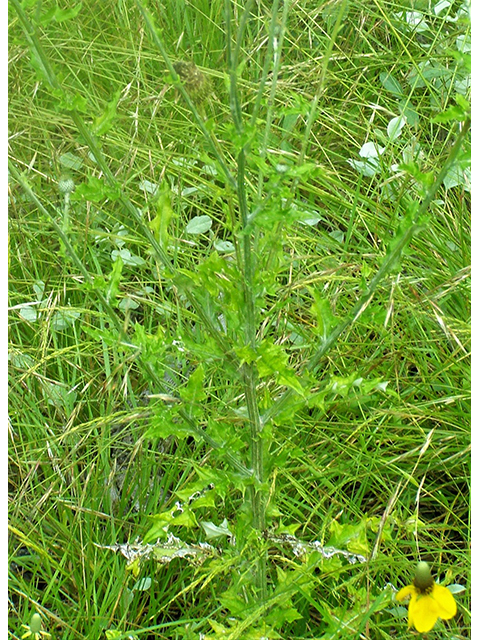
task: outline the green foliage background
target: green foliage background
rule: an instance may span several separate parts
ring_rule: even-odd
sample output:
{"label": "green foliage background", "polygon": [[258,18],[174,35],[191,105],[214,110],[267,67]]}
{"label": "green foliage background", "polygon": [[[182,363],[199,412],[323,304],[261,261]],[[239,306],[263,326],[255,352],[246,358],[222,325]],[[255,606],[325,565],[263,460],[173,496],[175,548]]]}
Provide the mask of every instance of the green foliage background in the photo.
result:
{"label": "green foliage background", "polygon": [[[294,2],[249,2],[250,20],[242,24],[244,5],[232,3],[229,33],[225,1],[67,2],[9,2],[10,282],[10,636],[17,639],[36,610],[52,637],[225,638],[407,638],[405,613],[393,600],[395,590],[411,581],[416,560],[429,560],[441,583],[463,585],[455,620],[436,625],[432,638],[469,638],[469,322],[470,207],[468,115],[469,87],[469,5],[464,2]],[[166,538],[165,527],[190,545],[207,540],[208,527],[223,525],[237,540],[225,534],[208,541],[224,551],[196,565],[177,557],[166,565],[151,559],[133,567],[103,546]],[[194,62],[207,88],[198,94],[173,76],[152,37],[151,20],[171,61]],[[317,549],[300,558],[277,538],[284,535],[367,558],[352,564],[341,553],[328,558]],[[460,134],[466,136],[428,210],[415,218]],[[378,270],[382,276],[373,296],[366,295]],[[410,241],[385,268],[407,234]],[[261,436],[250,429],[257,414]],[[242,196],[250,215],[242,220]],[[352,311],[367,296],[360,315]]]}

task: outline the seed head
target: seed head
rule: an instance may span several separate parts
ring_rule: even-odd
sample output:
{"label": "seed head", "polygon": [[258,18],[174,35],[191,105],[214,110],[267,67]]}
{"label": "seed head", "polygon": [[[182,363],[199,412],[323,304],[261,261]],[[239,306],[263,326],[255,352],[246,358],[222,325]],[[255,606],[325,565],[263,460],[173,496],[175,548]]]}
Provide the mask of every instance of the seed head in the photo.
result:
{"label": "seed head", "polygon": [[430,589],[434,582],[433,578],[432,578],[429,566],[427,562],[422,561],[418,563],[415,574],[414,582],[414,586],[421,591],[424,592]]}
{"label": "seed head", "polygon": [[210,81],[196,66],[193,62],[178,61],[173,64],[175,70],[182,82],[186,91],[194,102],[201,103],[211,94],[212,89]]}

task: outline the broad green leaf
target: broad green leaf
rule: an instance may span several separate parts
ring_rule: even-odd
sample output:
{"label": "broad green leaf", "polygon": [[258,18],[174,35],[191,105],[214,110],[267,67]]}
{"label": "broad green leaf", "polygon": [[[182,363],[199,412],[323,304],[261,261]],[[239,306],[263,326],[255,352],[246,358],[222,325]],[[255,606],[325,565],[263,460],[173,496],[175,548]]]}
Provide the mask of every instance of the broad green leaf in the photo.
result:
{"label": "broad green leaf", "polygon": [[77,6],[67,9],[63,10],[57,7],[57,10],[55,11],[54,20],[59,23],[69,20],[77,16],[82,8],[82,2],[78,2]]}
{"label": "broad green leaf", "polygon": [[59,163],[64,167],[68,169],[76,170],[80,170],[83,165],[83,161],[81,158],[70,152],[66,152],[68,153],[62,154],[59,158]]}
{"label": "broad green leaf", "polygon": [[367,528],[365,519],[353,524],[346,523],[342,524],[336,520],[332,521],[329,527],[331,536],[328,542],[328,546],[332,546],[338,549],[347,550],[352,553],[357,553],[367,557],[370,552],[370,547],[367,538]]}
{"label": "broad green leaf", "polygon": [[168,187],[164,187],[158,198],[156,205],[156,216],[149,224],[149,225],[155,236],[162,246],[165,247],[168,245],[169,237],[168,229],[174,212],[171,206],[171,194],[170,189]]}
{"label": "broad green leaf", "polygon": [[406,118],[403,116],[398,116],[391,119],[388,124],[387,129],[387,134],[390,140],[394,140],[400,136],[402,130],[406,123]]}
{"label": "broad green leaf", "polygon": [[154,195],[158,192],[159,186],[159,185],[150,181],[145,179],[146,180],[142,180],[139,184],[139,188],[146,193],[153,195]]}
{"label": "broad green leaf", "polygon": [[380,80],[384,88],[390,93],[400,98],[404,96],[404,93],[402,87],[396,78],[392,74],[385,72],[380,72]]}
{"label": "broad green leaf", "polygon": [[[171,526],[179,526],[194,527],[198,526],[195,515],[188,507],[184,506],[173,506],[171,510],[152,516],[155,523],[144,538],[144,542],[147,542],[147,539],[152,542],[152,534],[154,529],[161,528],[164,532]],[[167,556],[169,552],[165,553],[165,549],[158,550],[163,555]],[[170,553],[174,553],[175,549],[172,549]]]}
{"label": "broad green leaf", "polygon": [[150,589],[152,582],[152,580],[150,576],[146,576],[148,577],[143,578],[136,582],[132,588],[132,591],[146,591]]}
{"label": "broad green leaf", "polygon": [[76,17],[82,9],[82,2],[77,2],[76,6],[66,9],[62,9],[58,7],[53,8],[48,11],[41,16],[39,22],[40,24],[45,25],[52,21],[52,20],[58,23],[64,22],[71,19]]}
{"label": "broad green leaf", "polygon": [[235,352],[240,361],[240,365],[245,363],[249,364],[256,361],[258,359],[258,355],[251,347],[247,346],[240,347],[236,347]]}
{"label": "broad green leaf", "polygon": [[462,34],[457,37],[456,42],[456,46],[459,52],[466,53],[471,52],[471,39],[470,35],[468,35]]}
{"label": "broad green leaf", "polygon": [[299,394],[304,395],[304,390],[301,381],[294,370],[288,364],[288,356],[284,349],[266,338],[259,346],[257,350],[258,355],[257,364],[259,377],[273,376],[278,384],[284,385],[291,388]]}
{"label": "broad green leaf", "polygon": [[293,390],[301,396],[305,396],[305,390],[302,384],[301,380],[297,375],[294,370],[285,367],[283,370],[279,371],[276,377],[277,384],[283,385]]}
{"label": "broad green leaf", "polygon": [[[235,473],[229,470],[202,467],[197,465],[196,470],[199,479],[198,484],[194,484],[199,491],[210,485],[214,486],[213,492],[223,499],[231,489],[232,485],[238,489],[243,490],[244,484],[235,484],[238,477]],[[244,482],[242,478],[240,482]]]}
{"label": "broad green leaf", "polygon": [[406,172],[412,176],[417,182],[427,188],[434,182],[434,176],[433,172],[426,173],[422,172],[417,162],[413,161],[412,162],[408,162],[398,165],[399,169]]}
{"label": "broad green leaf", "polygon": [[147,360],[151,359],[157,361],[162,358],[164,352],[168,345],[165,335],[165,331],[162,326],[158,324],[155,333],[151,334],[147,332],[142,324],[137,322],[134,327],[134,335],[133,339],[135,344],[139,346],[142,350],[142,354]]}
{"label": "broad green leaf", "polygon": [[184,401],[190,405],[198,405],[206,396],[203,386],[203,382],[205,374],[203,366],[201,363],[190,376],[186,385],[179,390],[179,394]]}
{"label": "broad green leaf", "polygon": [[229,241],[217,240],[216,239],[214,243],[214,247],[218,252],[223,253],[221,252],[226,252],[230,253],[234,251],[235,249],[234,245]]}
{"label": "broad green leaf", "polygon": [[43,281],[39,280],[33,284],[33,288],[37,299],[40,303],[43,299],[45,288],[45,284]]}
{"label": "broad green leaf", "polygon": [[160,438],[165,439],[172,435],[180,439],[184,439],[192,436],[197,439],[200,437],[196,430],[192,427],[182,418],[178,414],[178,405],[170,406],[159,404],[154,407],[152,416],[150,422],[150,426],[146,433],[146,437],[150,439]]}
{"label": "broad green leaf", "polygon": [[61,331],[73,325],[77,319],[81,316],[80,312],[76,311],[72,309],[63,309],[55,312],[52,317],[51,325],[51,329],[55,331]]}
{"label": "broad green leaf", "polygon": [[109,275],[108,281],[108,285],[106,293],[107,302],[111,302],[117,297],[123,269],[123,262],[122,258],[117,250],[117,255],[113,264],[112,269]]}
{"label": "broad green leaf", "polygon": [[416,11],[406,11],[402,14],[403,13],[395,14],[403,18],[406,24],[411,29],[419,33],[430,30],[430,27],[423,13]]}
{"label": "broad green leaf", "polygon": [[19,312],[20,317],[29,322],[34,322],[38,319],[38,314],[36,308],[31,306],[21,306]]}
{"label": "broad green leaf", "polygon": [[123,249],[119,250],[113,250],[111,254],[112,260],[116,260],[120,257],[124,264],[130,266],[143,267],[146,263],[142,257],[133,255],[131,253],[128,249]]}
{"label": "broad green leaf", "polygon": [[408,613],[408,611],[406,607],[399,605],[395,606],[394,606],[387,609],[386,610],[395,617],[398,618],[405,618]]}
{"label": "broad green leaf", "polygon": [[347,159],[347,162],[362,175],[367,177],[371,177],[380,171],[380,164],[377,158],[372,158],[365,160]]}
{"label": "broad green leaf", "polygon": [[232,537],[233,533],[229,530],[228,526],[228,522],[225,518],[222,523],[218,526],[211,522],[201,521],[200,524],[204,530],[206,535],[207,539],[216,539],[223,536]]}
{"label": "broad green leaf", "polygon": [[359,152],[360,157],[364,158],[371,159],[377,158],[382,155],[385,150],[386,149],[373,142],[366,142],[361,148]]}
{"label": "broad green leaf", "polygon": [[446,175],[443,181],[445,188],[448,189],[459,186],[463,187],[466,191],[471,191],[471,171],[469,167],[464,168],[458,163],[454,163],[448,170]]}
{"label": "broad green leaf", "polygon": [[65,91],[57,89],[51,92],[56,96],[58,101],[55,106],[57,110],[66,111],[77,111],[81,113],[86,113],[88,110],[88,103],[86,98],[78,93],[73,94]]}
{"label": "broad green leaf", "polygon": [[468,118],[470,114],[471,106],[462,94],[457,94],[456,99],[457,105],[452,105],[443,112],[433,118],[433,122],[448,122],[452,120],[462,122]]}
{"label": "broad green leaf", "polygon": [[197,216],[191,219],[187,225],[186,232],[190,234],[202,234],[207,232],[211,228],[212,224],[212,219],[207,215],[200,215],[202,216]]}
{"label": "broad green leaf", "polygon": [[351,2],[348,0],[345,2],[341,2],[325,3],[322,10],[321,15],[327,26],[327,29],[330,33],[334,28],[338,17],[340,12],[342,11],[340,30],[346,25],[345,19],[349,13]]}
{"label": "broad green leaf", "polygon": [[311,309],[316,319],[317,325],[316,330],[323,340],[327,339],[332,329],[338,323],[332,312],[328,299],[324,298],[319,292],[312,288],[308,288],[308,289],[314,300]]}
{"label": "broad green leaf", "polygon": [[458,584],[451,584],[446,587],[452,594],[456,594],[465,592],[466,589],[464,585]]}
{"label": "broad green leaf", "polygon": [[411,102],[406,99],[401,99],[398,103],[399,109],[405,118],[407,123],[412,127],[418,127],[420,120],[420,118],[417,112],[414,108]]}
{"label": "broad green leaf", "polygon": [[215,487],[214,483],[207,483],[203,480],[199,479],[190,483],[189,483],[181,489],[176,491],[175,494],[180,500],[182,502],[193,508],[197,508],[201,506],[206,506],[215,507]]}
{"label": "broad green leaf", "polygon": [[452,0],[441,0],[433,7],[433,11],[436,16],[440,15],[440,13],[446,9],[450,8],[452,4]]}
{"label": "broad green leaf", "polygon": [[77,395],[75,391],[71,391],[61,384],[44,380],[42,383],[42,388],[48,403],[54,406],[58,409],[69,411],[74,403]]}
{"label": "broad green leaf", "polygon": [[9,353],[8,358],[9,362],[11,362],[13,366],[26,370],[33,368],[35,365],[35,361],[30,355],[22,353]]}
{"label": "broad green leaf", "polygon": [[280,345],[275,344],[270,340],[266,338],[259,346],[257,351],[258,357],[257,361],[258,373],[261,378],[273,374],[275,374],[282,370],[287,366],[288,356],[284,350]]}
{"label": "broad green leaf", "polygon": [[113,125],[117,117],[117,107],[121,92],[117,91],[114,95],[113,99],[107,103],[107,105],[103,113],[94,119],[92,130],[94,134],[100,136],[106,133]]}
{"label": "broad green leaf", "polygon": [[138,302],[135,301],[135,300],[128,296],[127,296],[121,300],[118,304],[118,308],[125,312],[136,309],[140,306]]}
{"label": "broad green leaf", "polygon": [[117,200],[121,195],[120,191],[107,185],[103,180],[94,176],[89,176],[86,183],[79,184],[74,192],[71,196],[72,201],[85,200],[97,203],[106,199]]}

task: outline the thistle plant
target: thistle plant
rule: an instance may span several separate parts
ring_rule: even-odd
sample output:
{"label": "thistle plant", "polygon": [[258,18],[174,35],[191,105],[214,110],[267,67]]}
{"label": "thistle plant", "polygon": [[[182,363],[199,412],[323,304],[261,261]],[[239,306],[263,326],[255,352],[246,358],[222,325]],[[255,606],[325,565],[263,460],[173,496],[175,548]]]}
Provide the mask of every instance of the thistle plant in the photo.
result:
{"label": "thistle plant", "polygon": [[[137,134],[128,151],[116,149],[115,126],[127,112],[134,130],[150,102],[142,99],[131,109],[131,83],[126,83],[96,117],[65,81],[41,36],[42,25],[65,18],[58,7],[41,19],[18,0],[11,0],[45,90],[74,131],[83,155],[84,180],[62,176],[57,186],[63,195],[63,218],[46,202],[33,177],[12,160],[11,177],[67,255],[65,282],[78,282],[81,311],[61,333],[50,328],[58,359],[54,368],[46,355],[44,376],[23,353],[13,352],[13,363],[35,373],[31,388],[22,372],[20,386],[43,392],[47,409],[64,420],[55,444],[71,453],[71,468],[56,473],[61,455],[53,448],[47,424],[45,478],[55,471],[62,488],[54,497],[59,529],[74,521],[92,555],[79,574],[95,607],[95,633],[115,637],[135,631],[181,638],[331,637],[367,633],[372,620],[392,619],[394,600],[389,558],[378,552],[384,541],[418,532],[396,506],[402,493],[419,489],[417,469],[434,436],[420,428],[415,464],[410,450],[396,452],[390,468],[401,470],[374,515],[366,513],[374,470],[366,467],[392,448],[388,419],[398,420],[399,391],[371,365],[346,366],[349,344],[364,338],[370,324],[382,336],[392,314],[402,262],[412,242],[424,232],[452,169],[463,170],[470,123],[467,100],[458,99],[455,110],[440,113],[449,128],[439,165],[429,175],[397,145],[408,128],[411,106],[405,97],[393,121],[360,134],[379,137],[367,147],[371,156],[344,164],[353,186],[343,179],[332,156],[323,157],[319,132],[327,128],[327,91],[331,70],[343,62],[340,44],[350,5],[346,0],[313,10],[308,23],[326,25],[321,52],[315,59],[315,76],[301,90],[290,91],[286,79],[303,65],[285,59],[285,47],[294,37],[316,43],[315,29],[304,33],[297,3],[274,0],[268,10],[253,0],[240,6],[227,0],[222,4],[221,45],[198,66],[191,61],[146,2],[136,0],[136,15],[151,58],[168,72],[157,111],[177,132],[173,136],[152,117],[144,127],[159,134],[137,170]],[[451,620],[454,608],[442,588],[417,582],[397,595],[411,595],[410,622],[420,630],[429,630],[438,616]],[[77,346],[74,372],[88,372],[91,363],[103,363],[101,383],[53,385],[49,378],[71,364],[66,339]],[[77,472],[95,485],[99,499],[88,508],[64,497],[64,488]],[[113,455],[124,430],[136,433],[130,448],[146,456],[140,480],[133,475],[134,463]],[[341,465],[328,449],[333,441],[339,457],[351,449],[355,470],[351,486],[341,480]],[[115,594],[104,600],[96,565],[109,562]],[[412,23],[412,16],[387,16],[386,27],[398,36]],[[97,445],[103,473],[94,476],[85,431]],[[342,491],[361,515],[343,520]],[[71,226],[84,223],[85,243],[72,243]],[[371,576],[381,567],[386,580],[370,592]],[[50,586],[59,574],[68,579],[67,560],[51,572]],[[208,120],[204,108],[213,88],[212,76],[218,78]],[[119,465],[125,478],[119,491],[111,489]],[[370,338],[360,363],[379,348]],[[333,417],[340,405],[345,427],[342,433]],[[118,2],[121,19],[128,25],[133,16]],[[40,319],[21,308],[20,317],[33,323]],[[82,413],[83,395],[92,393],[91,405]],[[383,78],[385,84],[404,98],[391,78]],[[142,200],[130,188],[141,181]],[[31,545],[27,535],[16,529],[14,534]],[[101,523],[85,533],[84,522]],[[439,607],[426,606],[426,593]],[[415,77],[409,101],[421,81]],[[87,495],[80,480],[76,493]],[[387,290],[388,314],[382,314]]]}

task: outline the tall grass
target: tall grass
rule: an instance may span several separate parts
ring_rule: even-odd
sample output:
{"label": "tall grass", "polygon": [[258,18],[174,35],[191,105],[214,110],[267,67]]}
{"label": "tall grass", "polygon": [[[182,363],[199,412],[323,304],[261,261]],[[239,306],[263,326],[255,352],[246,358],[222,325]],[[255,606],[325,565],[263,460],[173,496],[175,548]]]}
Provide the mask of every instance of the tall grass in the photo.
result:
{"label": "tall grass", "polygon": [[10,496],[10,636],[18,638],[36,610],[53,637],[224,638],[407,638],[406,613],[394,600],[395,590],[411,581],[416,560],[429,560],[442,583],[457,585],[458,616],[435,627],[432,637],[468,638],[469,552],[469,163],[469,25],[467,4],[453,3],[435,12],[427,4],[279,2],[89,2],[73,6],[12,0],[10,16],[10,297]]}

